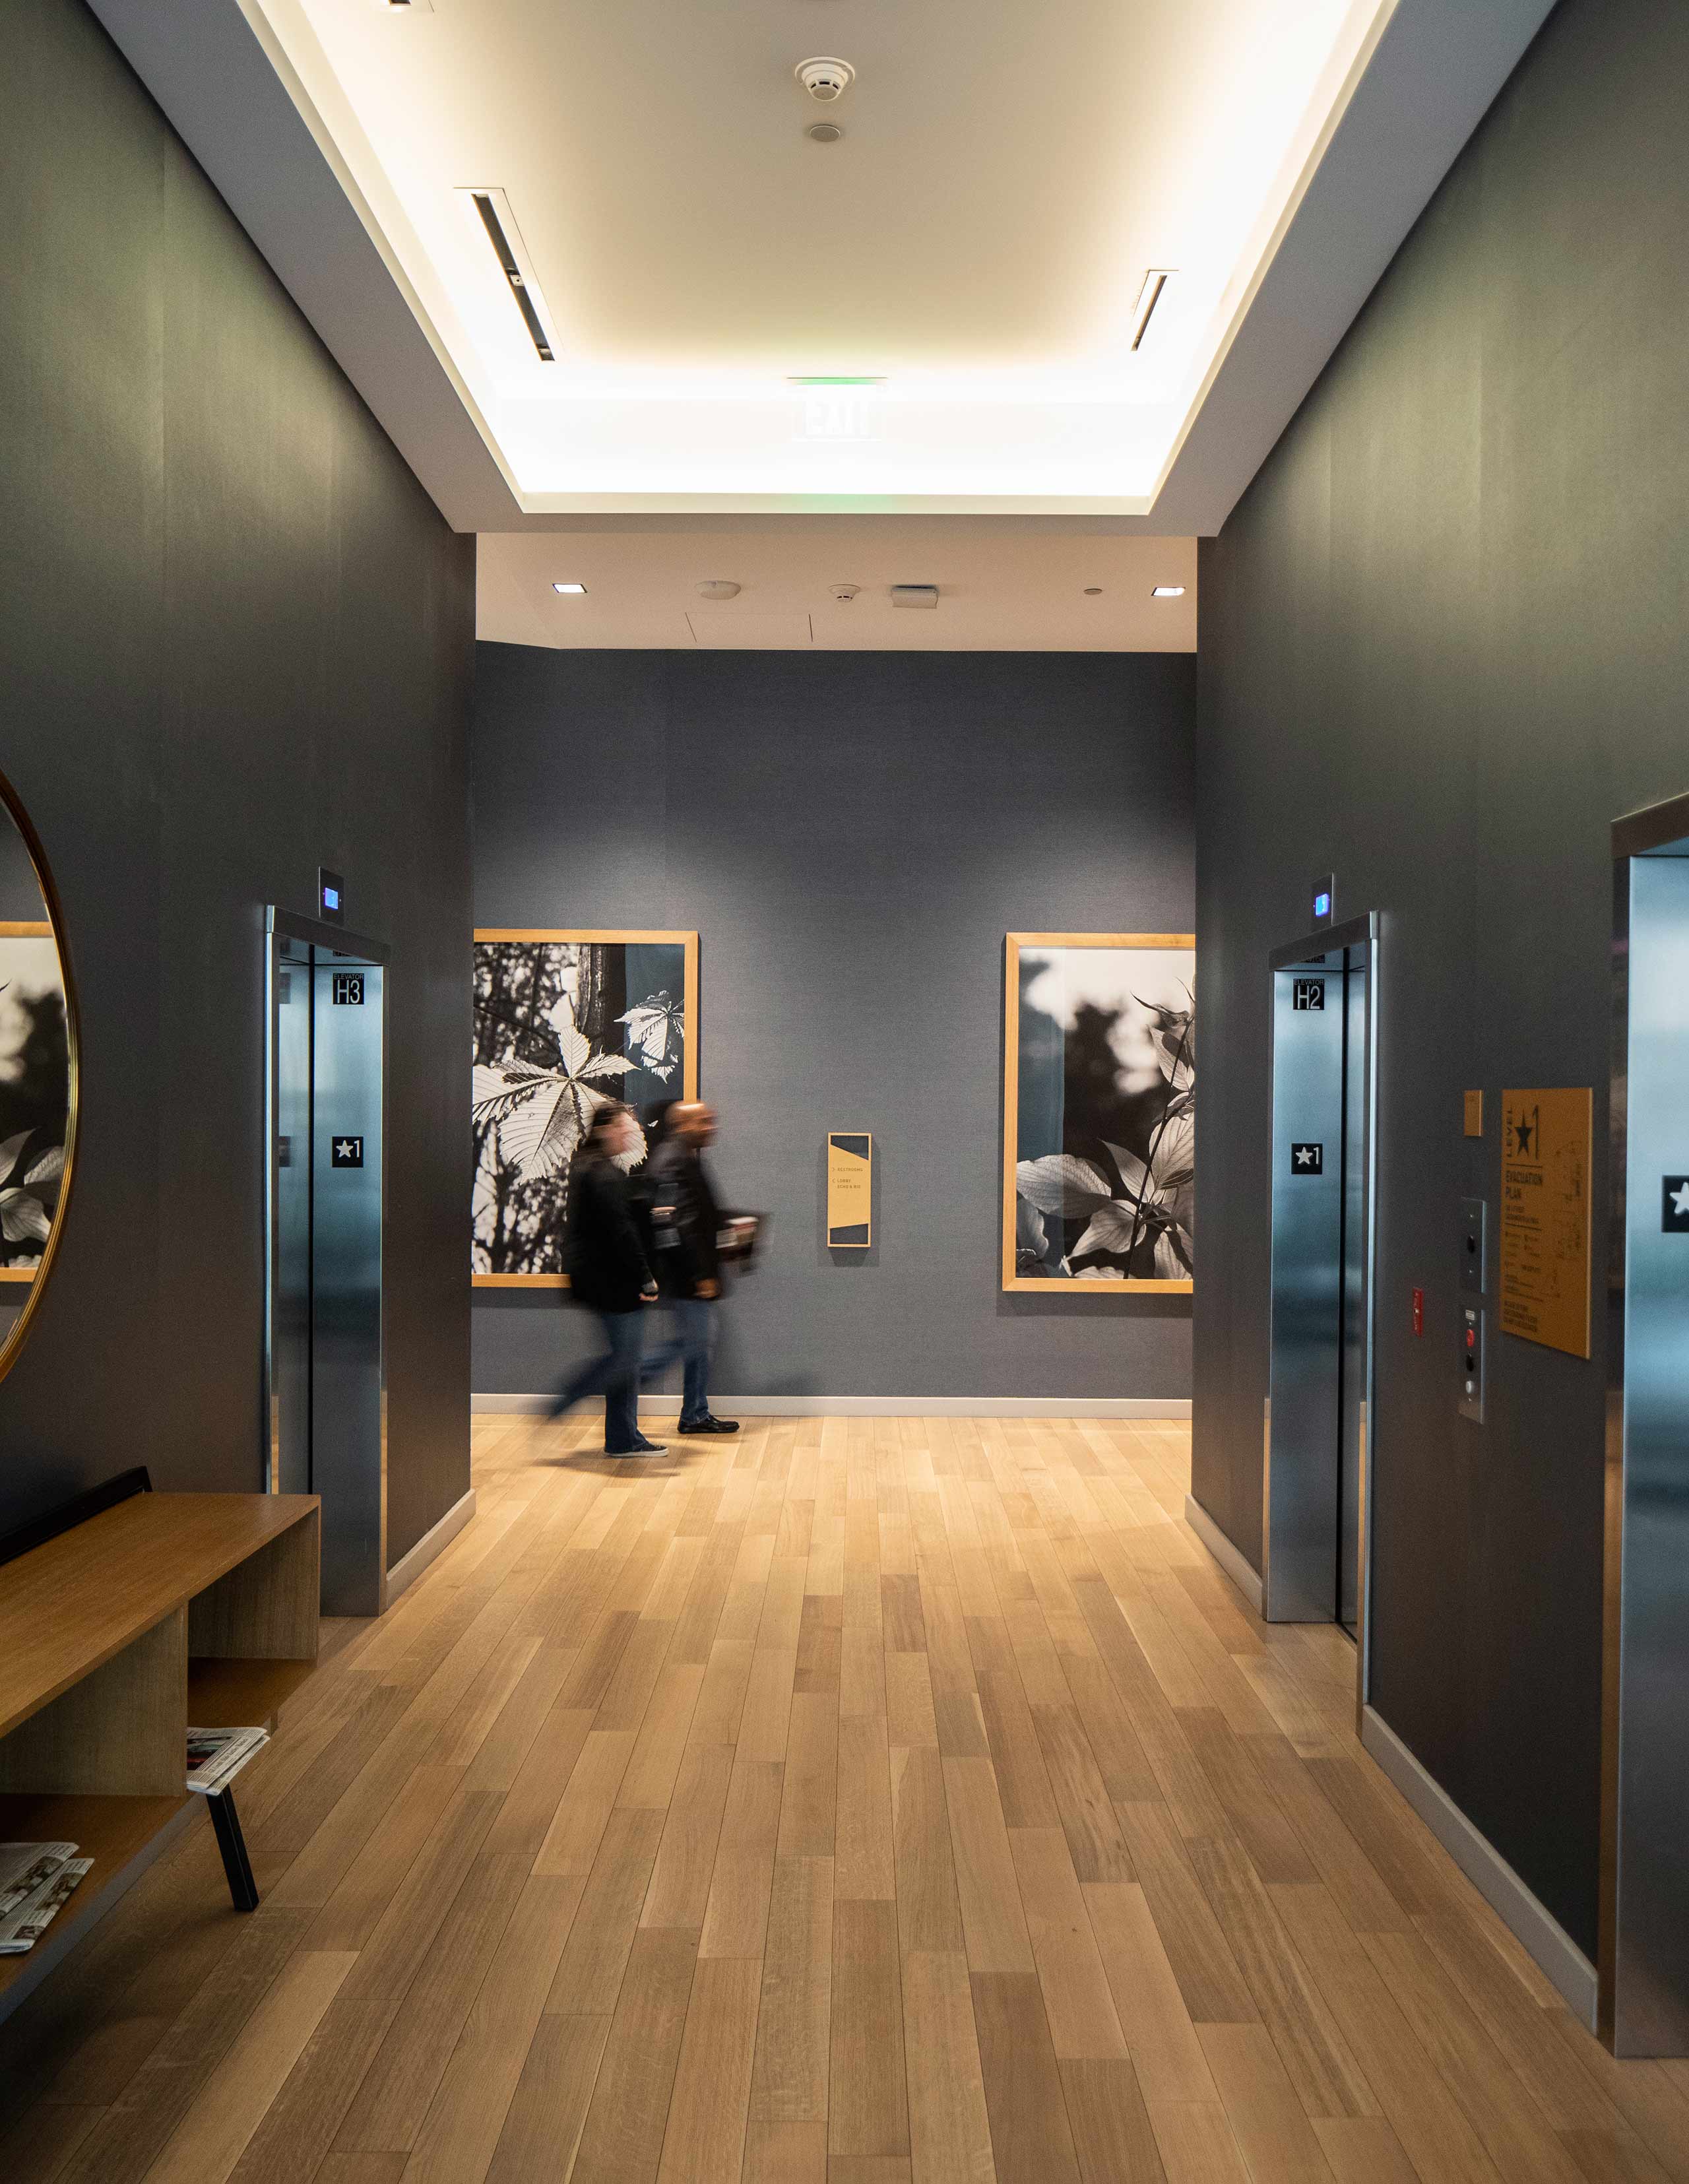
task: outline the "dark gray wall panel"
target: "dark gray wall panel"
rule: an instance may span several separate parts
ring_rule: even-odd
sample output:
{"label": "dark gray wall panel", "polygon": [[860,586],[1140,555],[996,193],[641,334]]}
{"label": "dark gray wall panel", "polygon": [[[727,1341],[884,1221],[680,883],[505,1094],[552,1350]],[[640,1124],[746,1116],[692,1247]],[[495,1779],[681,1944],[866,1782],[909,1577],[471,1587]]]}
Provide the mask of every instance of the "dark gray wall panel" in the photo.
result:
{"label": "dark gray wall panel", "polygon": [[0,757],[38,825],[64,900],[85,1040],[82,1139],[66,1241],[37,1327],[0,1393],[0,1524],[137,1460],[166,1488],[242,1488],[259,1483],[263,903],[312,911],[319,861],[346,873],[354,923],[394,944],[390,1019],[389,1552],[400,1555],[467,1486],[468,1289],[462,1261],[468,1098],[458,1061],[468,1036],[467,727],[472,667],[472,547],[450,532],[80,0],[3,0],[0,136],[12,209],[0,245],[0,420],[8,512],[0,592]]}
{"label": "dark gray wall panel", "polygon": [[[1189,1389],[1189,1301],[1002,1295],[998,1279],[1003,934],[1009,929],[1187,931],[1192,908],[1190,748],[1194,672],[1189,656],[595,653],[480,645],[474,758],[477,925],[694,927],[701,933],[702,1088],[724,1117],[716,1167],[727,1195],[772,1214],[768,1259],[733,1298],[716,1385],[732,1393],[915,1396],[1184,1396]],[[475,1387],[527,1393],[550,1384],[584,1338],[553,1296],[480,1292],[475,1309]],[[869,1251],[828,1254],[822,1237],[825,1133],[866,1128],[876,1136],[876,1241]]]}
{"label": "dark gray wall panel", "polygon": [[[1682,580],[1689,533],[1689,451],[1682,430],[1689,299],[1681,276],[1689,179],[1680,98],[1689,73],[1689,15],[1658,0],[1564,0],[1221,538],[1202,547],[1198,790],[1199,988],[1205,1037],[1204,1133],[1198,1203],[1205,1270],[1195,1325],[1195,1490],[1251,1561],[1260,1557],[1262,1399],[1267,1379],[1268,949],[1305,928],[1310,878],[1335,867],[1340,913],[1384,912],[1379,1381],[1374,1497],[1374,1703],[1586,1951],[1596,1944],[1603,1357],[1583,1362],[1506,1337],[1492,1338],[1488,1424],[1458,1420],[1447,1361],[1454,1337],[1457,1199],[1500,1189],[1497,1095],[1510,1084],[1596,1087],[1596,1206],[1603,1201],[1610,915],[1607,822],[1689,784],[1689,621]],[[1485,1142],[1462,1139],[1460,1093],[1483,1085],[1492,1105]],[[1411,1336],[1409,1290],[1426,1290],[1426,1338]]]}

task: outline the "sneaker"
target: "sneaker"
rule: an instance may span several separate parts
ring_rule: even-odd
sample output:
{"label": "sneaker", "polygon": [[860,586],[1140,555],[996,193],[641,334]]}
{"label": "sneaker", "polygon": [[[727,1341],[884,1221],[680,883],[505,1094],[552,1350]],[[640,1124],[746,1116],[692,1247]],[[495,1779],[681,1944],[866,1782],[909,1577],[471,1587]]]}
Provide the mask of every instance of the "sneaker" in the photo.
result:
{"label": "sneaker", "polygon": [[668,1452],[665,1445],[657,1444],[642,1437],[625,1448],[611,1449],[606,1448],[604,1451],[606,1455],[617,1457],[650,1454],[664,1454]]}

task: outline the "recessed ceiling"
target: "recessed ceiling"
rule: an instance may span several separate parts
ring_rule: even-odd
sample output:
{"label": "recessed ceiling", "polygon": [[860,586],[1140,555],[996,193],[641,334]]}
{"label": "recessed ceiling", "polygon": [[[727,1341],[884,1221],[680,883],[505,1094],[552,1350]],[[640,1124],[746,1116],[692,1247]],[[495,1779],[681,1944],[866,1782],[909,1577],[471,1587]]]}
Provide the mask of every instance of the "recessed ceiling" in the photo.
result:
{"label": "recessed ceiling", "polygon": [[[477,635],[484,640],[556,648],[1190,652],[1196,649],[1196,541],[1140,536],[1024,536],[984,520],[965,525],[817,514],[796,531],[785,527],[482,534],[477,544]],[[937,609],[911,612],[892,604],[893,585],[937,584]],[[700,584],[722,578],[740,587],[730,599],[700,597]],[[1183,597],[1154,599],[1156,584],[1184,585]],[[559,595],[558,582],[584,583],[585,595]],[[833,599],[833,588],[848,583],[860,588],[848,602]]]}
{"label": "recessed ceiling", "polygon": [[[1216,529],[1545,13],[1542,0],[981,0],[946,8],[886,0],[94,0],[92,3],[453,522],[465,529],[633,515],[849,511],[1089,515],[1160,532]],[[843,96],[820,105],[794,77],[796,62],[839,54],[856,71]],[[1171,269],[1142,343],[1133,347],[1146,273]],[[503,265],[471,192],[491,192],[511,245]],[[804,132],[822,116],[844,135],[819,145]],[[555,357],[538,353],[525,294]]]}

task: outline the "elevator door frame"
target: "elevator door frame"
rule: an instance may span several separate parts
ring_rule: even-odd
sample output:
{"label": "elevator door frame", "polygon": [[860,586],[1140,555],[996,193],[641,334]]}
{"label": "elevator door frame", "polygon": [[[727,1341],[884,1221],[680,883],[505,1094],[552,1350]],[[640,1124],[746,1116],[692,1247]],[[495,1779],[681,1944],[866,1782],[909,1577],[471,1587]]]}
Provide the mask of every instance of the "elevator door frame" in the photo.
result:
{"label": "elevator door frame", "polygon": [[[262,1480],[265,1491],[282,1490],[277,1317],[282,1306],[281,1142],[282,1098],[278,1018],[280,973],[287,969],[309,972],[315,1011],[315,978],[326,970],[370,968],[382,973],[380,1045],[381,1091],[376,1126],[382,1268],[376,1357],[378,1444],[367,1516],[373,1535],[376,1567],[354,1584],[357,1604],[329,1606],[329,1593],[345,1581],[332,1537],[333,1513],[325,1502],[323,1544],[325,1611],[380,1615],[386,1607],[387,1464],[385,1284],[387,1003],[385,987],[391,954],[387,944],[270,905],[265,911],[265,1300],[262,1366]],[[307,961],[283,958],[287,945],[306,951]],[[313,1476],[312,1490],[321,1493],[324,1484]],[[314,1169],[315,1145],[306,1148]]]}
{"label": "elevator door frame", "polygon": [[[1275,1014],[1271,1039],[1273,1068],[1269,1079],[1269,1178],[1275,1179],[1278,1158],[1276,983],[1279,972],[1336,955],[1346,968],[1350,950],[1363,950],[1367,973],[1361,1102],[1365,1138],[1361,1162],[1365,1195],[1361,1261],[1364,1292],[1362,1307],[1363,1364],[1361,1378],[1357,1565],[1357,1726],[1369,1688],[1371,1516],[1373,1474],[1375,1462],[1376,1285],[1378,1218],[1378,1097],[1381,978],[1381,920],[1375,911],[1303,936],[1272,950],[1267,961]],[[1281,1449],[1276,1523],[1271,1416],[1271,1337],[1269,1333],[1269,1393],[1263,1407],[1263,1614],[1270,1620],[1338,1620],[1338,1615],[1299,1616],[1293,1586],[1274,1585],[1274,1529],[1288,1529],[1295,1519],[1297,1459],[1287,1478]],[[1334,1585],[1340,1545],[1335,1524],[1329,1549]],[[1346,1125],[1340,1111],[1339,1139]],[[1341,1442],[1332,1451],[1341,1460]]]}
{"label": "elevator door frame", "polygon": [[[1632,813],[1614,823],[1614,1005],[1609,1124],[1610,1154],[1604,1522],[1601,1842],[1597,2026],[1616,2056],[1682,2056],[1689,2053],[1689,1898],[1681,1862],[1684,1797],[1674,1792],[1689,1714],[1684,1688],[1681,1612],[1674,1613],[1689,1545],[1689,1492],[1669,1490],[1681,1474],[1668,1459],[1689,1435],[1681,1423],[1689,1398],[1681,1341],[1668,1346],[1671,1368],[1662,1372],[1657,1301],[1662,1262],[1655,1256],[1662,1220],[1658,1165],[1630,1175],[1638,1137],[1655,1164],[1663,1151],[1689,1173],[1689,1127],[1662,1148],[1652,1115],[1632,1134],[1633,1064],[1642,1062],[1642,1088],[1660,1077],[1658,1058],[1632,1050],[1632,930],[1636,866],[1689,866],[1689,794]],[[1636,1370],[1638,1336],[1645,1340],[1647,1370]],[[1644,972],[1636,987],[1645,997],[1653,982]],[[1633,1223],[1631,1182],[1641,1185]]]}

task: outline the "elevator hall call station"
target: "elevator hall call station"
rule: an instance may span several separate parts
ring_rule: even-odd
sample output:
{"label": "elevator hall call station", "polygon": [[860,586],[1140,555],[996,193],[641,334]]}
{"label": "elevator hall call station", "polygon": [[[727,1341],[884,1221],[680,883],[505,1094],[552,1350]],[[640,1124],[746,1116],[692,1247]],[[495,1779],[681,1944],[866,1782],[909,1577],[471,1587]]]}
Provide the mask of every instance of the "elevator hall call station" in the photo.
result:
{"label": "elevator hall call station", "polygon": [[386,1591],[386,1397],[383,1349],[383,1139],[386,947],[333,926],[272,908],[266,914],[267,1061],[266,1295],[264,1396],[265,1485],[270,1491],[321,1496],[321,1607],[326,1614],[373,1617],[383,1611]]}

